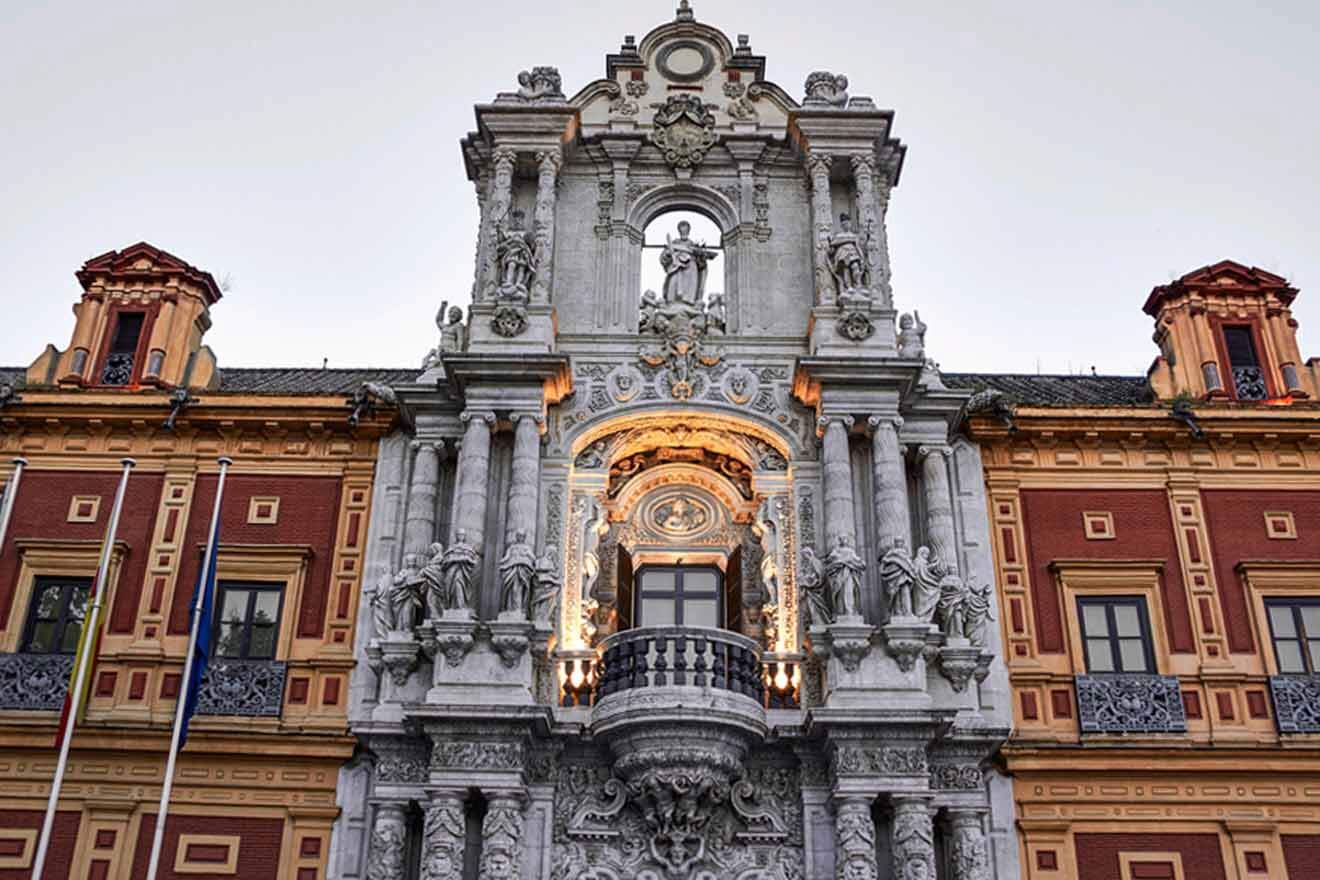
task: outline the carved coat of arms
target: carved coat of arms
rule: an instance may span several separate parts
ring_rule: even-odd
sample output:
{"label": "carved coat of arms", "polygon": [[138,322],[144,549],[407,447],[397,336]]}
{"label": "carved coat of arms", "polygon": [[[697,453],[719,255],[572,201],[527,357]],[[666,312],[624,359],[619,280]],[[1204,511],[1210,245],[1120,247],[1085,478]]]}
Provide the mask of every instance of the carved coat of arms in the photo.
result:
{"label": "carved coat of arms", "polygon": [[718,140],[714,132],[715,116],[699,96],[688,94],[671,95],[663,104],[653,104],[657,109],[653,122],[654,126],[650,136],[651,141],[663,152],[665,159],[671,166],[685,168],[693,167],[703,161],[708,151]]}

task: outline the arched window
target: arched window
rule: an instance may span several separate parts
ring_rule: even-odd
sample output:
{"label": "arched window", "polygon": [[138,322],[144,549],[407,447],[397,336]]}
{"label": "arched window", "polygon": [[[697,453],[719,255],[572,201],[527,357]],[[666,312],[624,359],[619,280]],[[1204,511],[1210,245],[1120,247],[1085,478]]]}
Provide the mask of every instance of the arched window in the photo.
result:
{"label": "arched window", "polygon": [[[723,233],[718,225],[703,213],[685,209],[673,209],[659,214],[645,226],[642,250],[641,291],[654,291],[661,301],[665,301],[665,285],[669,271],[664,264],[666,251],[682,240],[682,232],[686,231],[687,244],[678,244],[679,248],[698,255],[698,266],[693,278],[679,282],[690,291],[693,283],[699,283],[700,300],[709,301],[711,294],[723,294],[726,289]],[[688,224],[685,231],[682,224]]]}

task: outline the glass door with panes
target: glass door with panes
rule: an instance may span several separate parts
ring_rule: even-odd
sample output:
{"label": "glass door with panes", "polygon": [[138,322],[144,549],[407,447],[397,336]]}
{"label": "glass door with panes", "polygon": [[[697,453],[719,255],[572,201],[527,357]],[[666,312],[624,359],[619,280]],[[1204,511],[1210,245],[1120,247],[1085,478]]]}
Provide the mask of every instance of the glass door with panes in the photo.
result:
{"label": "glass door with panes", "polygon": [[638,626],[678,625],[717,628],[721,625],[721,572],[717,567],[676,565],[672,566],[645,566],[638,570],[635,581],[637,618],[633,623]]}

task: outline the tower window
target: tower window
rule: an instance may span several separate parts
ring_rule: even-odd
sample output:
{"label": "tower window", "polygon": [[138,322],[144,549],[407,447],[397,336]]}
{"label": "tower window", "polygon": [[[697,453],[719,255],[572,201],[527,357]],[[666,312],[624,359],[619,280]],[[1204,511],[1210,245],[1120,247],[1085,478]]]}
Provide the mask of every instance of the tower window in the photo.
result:
{"label": "tower window", "polygon": [[1232,325],[1223,327],[1223,335],[1236,397],[1241,400],[1262,400],[1268,396],[1263,374],[1259,362],[1252,331],[1249,326]]}
{"label": "tower window", "polygon": [[130,384],[133,380],[136,357],[146,314],[142,312],[121,312],[117,316],[109,350],[100,377],[101,384],[121,386]]}

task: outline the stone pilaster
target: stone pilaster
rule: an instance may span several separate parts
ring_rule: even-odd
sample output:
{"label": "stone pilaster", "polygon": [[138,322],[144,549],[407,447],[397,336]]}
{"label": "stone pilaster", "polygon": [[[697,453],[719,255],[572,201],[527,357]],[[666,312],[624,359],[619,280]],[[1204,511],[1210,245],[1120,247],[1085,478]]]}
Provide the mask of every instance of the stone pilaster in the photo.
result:
{"label": "stone pilaster", "polygon": [[907,796],[899,795],[892,798],[893,817],[891,847],[892,875],[903,880],[936,880],[936,861],[933,843],[933,827],[928,798],[920,796]]}
{"label": "stone pilaster", "polygon": [[414,455],[414,465],[409,487],[405,531],[404,550],[407,564],[419,566],[425,562],[428,548],[435,538],[436,495],[441,457],[441,448],[439,443],[431,441],[415,441],[413,445]]}
{"label": "stone pilaster", "polygon": [[848,434],[854,422],[851,416],[824,416],[818,421],[822,438],[822,452],[825,516],[825,531],[828,549],[833,549],[838,537],[848,537],[855,544],[856,531],[851,466],[849,453]]}
{"label": "stone pilaster", "polygon": [[884,221],[880,214],[875,185],[875,156],[868,153],[850,156],[854,180],[856,198],[860,211],[860,229],[865,245],[865,253],[871,286],[880,293],[880,307],[891,308],[892,299],[888,279]]}
{"label": "stone pilaster", "polygon": [[514,415],[515,435],[506,524],[506,544],[511,543],[518,532],[524,532],[529,545],[534,543],[536,534],[538,493],[541,445],[540,440],[540,426],[544,419],[537,414],[521,413]]}
{"label": "stone pilaster", "polygon": [[406,831],[405,804],[397,802],[387,802],[378,804],[372,829],[365,878],[369,880],[405,880]]}
{"label": "stone pilaster", "polygon": [[898,438],[898,431],[904,421],[899,416],[871,416],[867,422],[872,432],[872,464],[876,521],[877,556],[897,547],[910,548],[910,518],[907,480],[903,454]]}
{"label": "stone pilaster", "polygon": [[488,793],[488,806],[482,829],[483,844],[478,880],[509,880],[522,876],[521,866],[524,831],[524,799],[520,794],[509,792]]}
{"label": "stone pilaster", "polygon": [[950,880],[993,880],[989,852],[984,827],[983,810],[949,808],[947,812],[950,844],[949,855]]}
{"label": "stone pilaster", "polygon": [[492,158],[494,173],[492,180],[488,208],[484,223],[482,253],[482,277],[480,285],[480,300],[488,301],[494,298],[498,282],[498,269],[495,253],[496,229],[510,211],[512,195],[512,183],[518,152],[512,147],[503,146],[495,148]]}
{"label": "stone pilaster", "polygon": [[928,546],[948,573],[958,574],[959,568],[948,466],[952,451],[948,446],[924,446],[919,449],[918,455],[922,469],[922,481],[926,512],[926,533]]}
{"label": "stone pilaster", "polygon": [[816,282],[816,305],[832,304],[834,300],[834,285],[829,263],[829,240],[833,230],[833,207],[830,188],[830,171],[832,164],[832,156],[812,152],[807,159],[811,190],[812,221],[814,230],[813,249],[814,271]]}
{"label": "stone pilaster", "polygon": [[876,831],[872,813],[872,798],[860,795],[848,795],[835,799],[835,875],[838,880],[876,880],[879,876],[879,868],[877,860]]}
{"label": "stone pilaster", "polygon": [[461,417],[466,426],[458,458],[453,523],[453,533],[450,537],[451,542],[455,540],[460,530],[466,532],[466,541],[480,553],[484,553],[484,529],[489,492],[488,479],[491,438],[491,429],[495,422],[494,412],[464,411]]}
{"label": "stone pilaster", "polygon": [[465,808],[462,793],[456,790],[443,789],[430,792],[430,801],[425,812],[423,843],[420,874],[421,880],[461,880],[463,871],[466,828]]}
{"label": "stone pilaster", "polygon": [[547,303],[550,297],[554,245],[554,228],[558,172],[562,164],[562,152],[558,146],[551,149],[537,152],[536,157],[538,168],[538,183],[534,217],[534,233],[536,245],[535,262],[535,274],[531,296],[531,303]]}

